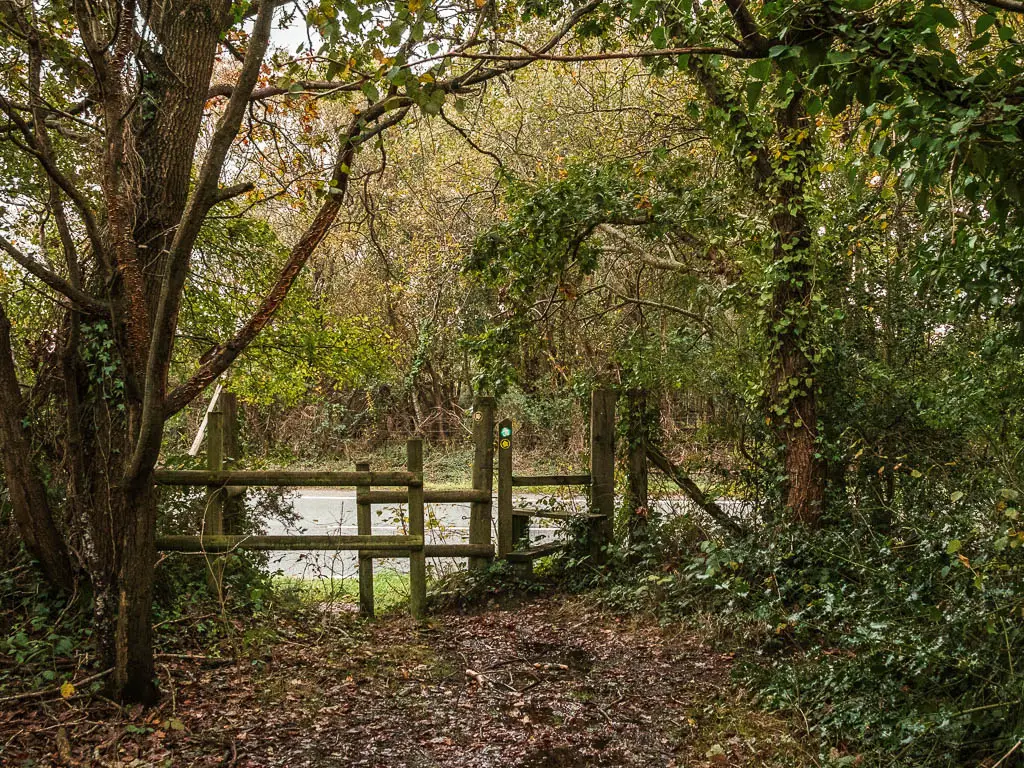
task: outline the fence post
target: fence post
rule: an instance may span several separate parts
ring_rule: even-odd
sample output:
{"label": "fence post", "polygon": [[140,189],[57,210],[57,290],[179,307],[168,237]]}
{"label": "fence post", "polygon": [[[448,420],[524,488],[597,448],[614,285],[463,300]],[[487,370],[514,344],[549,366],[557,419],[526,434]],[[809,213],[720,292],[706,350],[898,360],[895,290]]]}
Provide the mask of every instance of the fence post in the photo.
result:
{"label": "fence post", "polygon": [[[360,550],[358,560],[359,607],[361,616],[372,618],[375,613],[373,571],[373,562],[371,557],[365,556]],[[370,490],[370,486],[356,486],[357,531],[360,536],[371,535],[372,529],[371,505],[365,499],[365,494]],[[370,471],[370,464],[366,462],[357,462],[355,466],[357,472],[366,472]]]}
{"label": "fence post", "polygon": [[[208,413],[206,464],[208,470],[219,471],[223,469],[224,461],[224,444],[223,413],[219,410],[214,410]],[[221,487],[208,487],[206,491],[202,532],[203,536],[218,535],[223,534],[223,516],[225,489]],[[223,558],[215,555],[207,555],[207,582],[212,592],[219,594],[223,572]]]}
{"label": "fence post", "polygon": [[[216,407],[222,414],[222,424],[224,467],[235,470],[242,454],[240,442],[237,399],[237,394],[222,390],[218,396]],[[227,488],[224,494],[222,504],[222,533],[233,535],[240,533],[245,491],[241,488]]]}
{"label": "fence post", "polygon": [[[407,471],[420,473],[421,483],[408,486],[409,534],[425,538],[424,503],[422,478],[423,466],[423,443],[421,439],[410,439],[407,443]],[[426,565],[424,547],[410,552],[410,612],[415,619],[422,619],[425,613],[426,595]]]}
{"label": "fence post", "polygon": [[[490,495],[493,489],[494,432],[494,421],[495,401],[493,397],[479,396],[474,403],[473,422],[474,457],[472,475],[473,489],[487,491],[488,500],[472,502],[469,525],[469,540],[471,544],[491,545],[492,502]],[[488,565],[489,557],[470,557],[468,563],[469,570],[482,570]]]}
{"label": "fence post", "polygon": [[503,558],[514,549],[516,541],[515,529],[516,525],[512,512],[512,486],[511,482],[512,470],[512,420],[507,418],[499,422],[498,463],[498,485],[497,489],[498,509],[498,557]]}
{"label": "fence post", "polygon": [[596,513],[605,516],[596,520],[593,531],[592,554],[598,562],[604,559],[603,547],[612,542],[614,535],[614,512],[615,500],[614,469],[615,411],[615,391],[602,389],[593,391],[591,401],[591,458],[592,504]]}

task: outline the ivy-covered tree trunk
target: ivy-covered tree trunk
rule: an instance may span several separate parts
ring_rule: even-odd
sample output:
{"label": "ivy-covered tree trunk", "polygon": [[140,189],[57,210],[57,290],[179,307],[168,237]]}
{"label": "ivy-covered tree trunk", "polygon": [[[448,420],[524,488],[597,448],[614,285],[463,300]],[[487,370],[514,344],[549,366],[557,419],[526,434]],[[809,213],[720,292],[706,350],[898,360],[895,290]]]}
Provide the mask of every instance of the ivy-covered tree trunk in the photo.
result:
{"label": "ivy-covered tree trunk", "polygon": [[630,389],[625,394],[625,412],[626,435],[625,445],[627,473],[627,487],[625,497],[628,533],[631,543],[637,543],[645,539],[650,511],[648,489],[648,465],[647,456],[652,428],[653,410],[649,405],[648,393],[641,389]]}
{"label": "ivy-covered tree trunk", "polygon": [[818,405],[814,362],[813,299],[815,272],[808,205],[808,177],[812,163],[812,124],[804,109],[800,91],[792,94],[789,103],[776,112],[776,124],[783,151],[768,185],[773,192],[771,221],[775,235],[771,275],[772,291],[766,316],[771,368],[769,392],[772,423],[783,447],[785,471],[783,502],[791,518],[810,525],[816,524],[823,510],[827,477],[826,468],[818,449]]}

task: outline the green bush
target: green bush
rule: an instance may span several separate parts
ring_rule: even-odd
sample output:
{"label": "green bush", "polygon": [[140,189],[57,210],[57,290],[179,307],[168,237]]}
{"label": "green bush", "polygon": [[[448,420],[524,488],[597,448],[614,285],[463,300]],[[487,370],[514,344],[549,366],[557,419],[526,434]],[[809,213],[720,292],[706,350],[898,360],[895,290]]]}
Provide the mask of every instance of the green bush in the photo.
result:
{"label": "green bush", "polygon": [[619,573],[604,591],[609,601],[629,611],[645,606],[671,621],[696,612],[715,616],[742,649],[736,675],[758,692],[765,706],[794,712],[820,742],[825,764],[862,754],[860,764],[958,766],[1001,757],[1024,735],[1024,677],[1020,673],[1024,635],[1024,534],[1017,526],[1016,493],[1007,489],[995,500],[955,498],[928,513],[895,522],[890,532],[882,535],[858,514],[834,515],[825,529],[812,531],[787,524],[764,528],[742,541],[705,540],[687,549],[694,530],[676,519],[653,534],[648,554],[635,569]]}

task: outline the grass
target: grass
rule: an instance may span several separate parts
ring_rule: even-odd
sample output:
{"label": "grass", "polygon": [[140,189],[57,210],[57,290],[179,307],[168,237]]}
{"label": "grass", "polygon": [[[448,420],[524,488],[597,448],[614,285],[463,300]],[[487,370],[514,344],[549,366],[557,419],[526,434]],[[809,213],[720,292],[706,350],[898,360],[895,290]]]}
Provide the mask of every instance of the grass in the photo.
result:
{"label": "grass", "polygon": [[[331,578],[305,579],[293,576],[279,575],[273,577],[274,588],[280,595],[309,604],[323,604],[336,603],[358,605],[358,579],[354,577],[350,578]],[[374,575],[374,600],[376,614],[384,614],[408,602],[409,593],[409,579],[407,574],[389,570],[379,570]]]}

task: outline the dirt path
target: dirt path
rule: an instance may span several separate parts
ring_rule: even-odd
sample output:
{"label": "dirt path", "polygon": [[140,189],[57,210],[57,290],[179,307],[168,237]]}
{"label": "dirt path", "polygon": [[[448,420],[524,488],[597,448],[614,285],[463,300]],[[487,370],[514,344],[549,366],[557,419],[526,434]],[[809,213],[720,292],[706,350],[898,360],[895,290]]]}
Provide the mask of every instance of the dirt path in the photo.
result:
{"label": "dirt path", "polygon": [[379,768],[445,766],[520,766],[524,768],[602,766],[810,766],[784,724],[739,702],[727,678],[732,659],[705,646],[695,636],[647,623],[626,624],[579,598],[549,597],[505,610],[437,616],[424,628],[398,617],[368,624],[342,616],[330,621],[310,637],[297,628],[247,663],[204,667],[202,661],[176,660],[163,666],[167,698],[156,711],[119,711],[108,703],[47,702],[0,714],[0,765],[240,766],[374,766]]}

